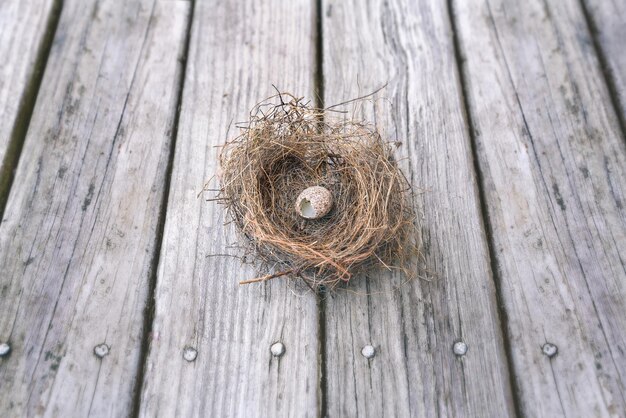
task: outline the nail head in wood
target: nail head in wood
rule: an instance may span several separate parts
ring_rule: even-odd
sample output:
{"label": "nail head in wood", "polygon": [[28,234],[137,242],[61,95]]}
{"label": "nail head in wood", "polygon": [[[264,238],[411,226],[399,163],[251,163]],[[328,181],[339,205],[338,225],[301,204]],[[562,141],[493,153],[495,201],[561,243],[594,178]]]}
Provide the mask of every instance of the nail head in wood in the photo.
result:
{"label": "nail head in wood", "polygon": [[198,352],[195,348],[189,346],[185,346],[183,350],[183,358],[188,362],[192,362],[196,360]]}
{"label": "nail head in wood", "polygon": [[376,353],[376,352],[375,348],[371,345],[367,345],[362,348],[361,353],[365,358],[370,359],[374,357]]}
{"label": "nail head in wood", "polygon": [[93,350],[94,353],[97,357],[102,358],[108,355],[110,351],[110,346],[104,343],[98,345],[96,345]]}
{"label": "nail head in wood", "polygon": [[459,356],[463,356],[467,353],[468,349],[468,347],[466,343],[462,341],[457,341],[453,346],[453,351],[455,355]]}
{"label": "nail head in wood", "polygon": [[558,347],[555,345],[551,343],[546,343],[542,346],[542,350],[543,354],[550,358],[554,357],[558,352]]}
{"label": "nail head in wood", "polygon": [[285,352],[285,346],[281,342],[277,342],[273,344],[272,345],[270,349],[271,353],[274,357],[278,357],[282,356]]}
{"label": "nail head in wood", "polygon": [[0,343],[0,357],[3,357],[8,356],[9,352],[10,354],[11,349],[10,345],[6,343]]}

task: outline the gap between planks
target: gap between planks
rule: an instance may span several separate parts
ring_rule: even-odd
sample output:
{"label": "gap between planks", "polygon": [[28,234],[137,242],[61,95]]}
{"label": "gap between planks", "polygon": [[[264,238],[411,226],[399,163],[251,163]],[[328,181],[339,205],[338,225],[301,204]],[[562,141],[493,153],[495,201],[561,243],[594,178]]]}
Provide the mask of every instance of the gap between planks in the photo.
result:
{"label": "gap between planks", "polygon": [[165,174],[164,191],[160,205],[155,242],[155,250],[152,262],[148,287],[148,295],[145,307],[143,333],[141,341],[139,369],[137,373],[136,385],[133,391],[133,401],[130,416],[139,417],[141,402],[141,395],[148,358],[150,335],[151,337],[155,306],[155,292],[157,280],[157,274],[162,245],[164,228],[168,205],[173,164],[176,146],[184,87],[187,70],[188,56],[194,12],[195,0],[183,0],[189,2],[190,6],[185,34],[183,51],[181,59],[181,65],[182,69],[177,89],[176,113],[174,118],[171,135],[170,150]]}
{"label": "gap between planks", "polygon": [[616,81],[612,72],[605,53],[598,38],[598,24],[590,12],[585,0],[579,0],[580,4],[588,30],[598,61],[607,89],[621,129],[622,139],[626,140],[626,122],[624,118],[626,111],[626,103],[621,103]]}
{"label": "gap between planks", "polygon": [[[326,378],[327,374],[326,337],[326,300],[327,290],[322,284],[316,291],[317,302],[319,351],[318,356],[318,380],[319,384],[318,393],[318,411],[319,417],[325,417],[328,415],[327,396],[328,387]],[[323,109],[325,105],[324,77],[323,64],[324,60],[323,35],[323,0],[315,0],[315,66],[314,89],[316,93],[316,107]],[[320,116],[323,120],[324,115]]]}
{"label": "gap between planks", "polygon": [[485,231],[487,245],[491,267],[492,278],[496,291],[496,306],[500,320],[500,324],[509,373],[509,382],[511,386],[513,405],[516,416],[523,417],[520,406],[519,390],[515,377],[515,370],[512,355],[510,337],[508,330],[508,317],[503,300],[501,279],[497,263],[497,258],[494,247],[493,232],[489,219],[484,186],[483,174],[480,168],[477,154],[474,122],[470,113],[466,75],[463,70],[464,59],[459,41],[454,11],[453,0],[447,0],[447,9],[451,27],[457,72],[459,78],[462,106],[470,141],[474,170],[477,177],[478,198],[480,205],[480,211],[482,224]]}
{"label": "gap between planks", "polygon": [[33,70],[25,86],[15,119],[13,128],[10,135],[4,161],[0,161],[0,225],[2,222],[5,209],[13,182],[15,173],[21,154],[32,115],[54,39],[63,6],[63,0],[54,0],[45,27],[44,34],[37,52]]}

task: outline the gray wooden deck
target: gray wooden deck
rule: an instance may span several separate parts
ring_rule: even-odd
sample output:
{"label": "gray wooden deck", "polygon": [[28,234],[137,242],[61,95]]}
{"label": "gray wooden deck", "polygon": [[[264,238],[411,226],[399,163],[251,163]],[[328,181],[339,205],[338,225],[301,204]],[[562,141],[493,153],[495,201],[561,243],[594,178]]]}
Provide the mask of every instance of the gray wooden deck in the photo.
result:
{"label": "gray wooden deck", "polygon": [[[45,416],[201,416],[626,417],[626,2],[597,0],[292,0],[195,0],[0,0],[0,417]],[[245,118],[250,107],[278,87],[326,106],[369,93],[387,83],[379,98],[346,109],[375,123],[389,139],[399,141],[398,159],[416,189],[424,255],[420,279],[407,282],[394,274],[357,278],[345,289],[316,294],[299,283],[281,279],[240,287],[237,282],[259,273],[228,254],[237,235],[225,226],[222,207],[197,196],[205,181],[217,172],[217,147],[236,132],[232,123]],[[280,341],[286,353],[275,358],[269,348]],[[369,359],[361,351],[370,344],[376,353]]]}

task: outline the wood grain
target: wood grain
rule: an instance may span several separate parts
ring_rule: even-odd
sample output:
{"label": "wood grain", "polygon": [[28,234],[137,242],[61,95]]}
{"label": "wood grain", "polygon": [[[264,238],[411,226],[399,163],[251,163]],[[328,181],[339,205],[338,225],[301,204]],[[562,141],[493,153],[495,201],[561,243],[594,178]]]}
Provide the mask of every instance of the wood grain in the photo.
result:
{"label": "wood grain", "polygon": [[591,28],[594,32],[601,53],[600,58],[606,74],[610,88],[614,90],[614,95],[621,114],[622,130],[626,129],[626,53],[624,53],[624,41],[626,37],[626,2],[620,1],[584,0],[581,4],[585,7]]}
{"label": "wood grain", "polygon": [[[232,225],[224,226],[224,208],[207,200],[211,195],[197,196],[205,181],[217,173],[219,146],[238,133],[233,124],[247,119],[249,110],[260,100],[275,93],[271,84],[299,95],[313,96],[314,56],[314,2],[308,0],[264,2],[230,0],[219,2],[196,2],[177,142],[155,296],[155,313],[141,399],[140,416],[316,416],[318,412],[318,320],[315,294],[282,278],[261,284],[238,286],[238,281],[263,275],[235,258],[218,254],[236,254],[232,247],[237,239]],[[274,342],[282,342],[287,350],[282,357],[273,357],[269,349]]]}
{"label": "wood grain", "polygon": [[144,315],[155,248],[181,72],[180,61],[190,3],[179,1],[129,1],[122,4],[111,1],[66,1],[63,10],[36,105],[0,231],[0,293],[0,341],[8,341],[12,348],[11,356],[0,359],[0,408],[5,416],[127,416],[130,412],[140,362]]}
{"label": "wood grain", "polygon": [[0,3],[0,74],[0,217],[2,215],[11,181],[12,173],[19,156],[19,152],[37,90],[38,75],[44,70],[38,67],[45,61],[46,48],[52,35],[51,31],[58,15],[59,1],[51,0],[5,0]]}
{"label": "wood grain", "polygon": [[[626,216],[624,205],[626,194],[626,148],[580,5],[575,0],[553,1],[455,1],[454,6],[464,64],[466,85],[499,280],[506,312],[515,379],[522,413],[527,416],[619,417],[626,411],[626,252]],[[546,341],[558,346],[558,354],[550,358],[541,351]]]}
{"label": "wood grain", "polygon": [[[401,165],[417,190],[416,201],[423,240],[424,262],[419,265],[423,277],[403,284],[403,278],[386,273],[355,279],[347,290],[332,292],[326,301],[326,368],[328,416],[510,416],[514,414],[506,360],[485,233],[482,224],[468,128],[465,120],[449,16],[444,2],[394,0],[365,2],[328,0],[323,2],[323,17],[325,104],[330,105],[368,93],[388,82],[379,99],[349,108],[350,116],[371,120],[390,140],[402,142],[397,152]],[[456,357],[452,346],[462,339],[469,348],[465,356]],[[375,346],[376,356],[368,360],[360,352],[367,343]]]}

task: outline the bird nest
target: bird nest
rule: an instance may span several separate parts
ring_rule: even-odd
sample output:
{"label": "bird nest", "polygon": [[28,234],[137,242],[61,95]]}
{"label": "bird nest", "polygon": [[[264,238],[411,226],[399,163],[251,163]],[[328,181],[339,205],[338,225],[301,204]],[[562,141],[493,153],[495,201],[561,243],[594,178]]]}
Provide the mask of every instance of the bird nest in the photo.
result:
{"label": "bird nest", "polygon": [[[342,120],[331,120],[329,111],[311,107],[286,92],[267,99],[254,107],[250,118],[238,137],[226,143],[220,156],[221,170],[221,187],[218,198],[226,207],[229,216],[259,259],[274,272],[242,283],[258,282],[281,276],[301,277],[311,286],[323,284],[332,288],[339,283],[347,282],[357,274],[377,267],[400,270],[409,275],[409,263],[416,254],[416,228],[410,186],[393,156],[392,144],[384,140],[377,130],[365,123]],[[296,209],[296,199],[301,192],[312,186],[320,186],[331,192],[333,202],[330,211],[319,219],[305,219]]]}

